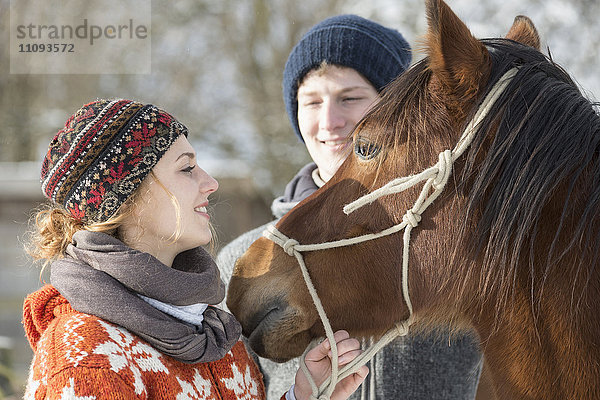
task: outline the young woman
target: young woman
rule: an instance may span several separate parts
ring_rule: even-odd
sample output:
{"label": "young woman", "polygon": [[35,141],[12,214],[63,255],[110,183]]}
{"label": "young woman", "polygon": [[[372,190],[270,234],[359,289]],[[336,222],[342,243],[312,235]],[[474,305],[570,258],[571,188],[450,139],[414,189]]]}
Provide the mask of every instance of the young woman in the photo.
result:
{"label": "young woman", "polygon": [[[201,246],[209,243],[212,237],[207,210],[208,198],[218,187],[218,183],[198,166],[195,152],[187,139],[187,129],[172,116],[154,106],[126,100],[100,100],[86,105],[74,114],[52,140],[42,168],[42,188],[52,205],[37,214],[35,233],[30,244],[30,254],[50,265],[50,283],[25,299],[23,323],[34,354],[25,399],[264,399],[265,393],[261,372],[239,338],[241,329],[234,316],[212,305],[222,302],[225,291],[216,264]],[[323,382],[330,373],[329,344],[326,340],[307,353],[306,365],[317,382]],[[345,365],[360,353],[358,341],[339,330],[335,336],[340,354],[338,362]],[[365,367],[338,384],[334,398],[346,399],[363,381],[369,370]],[[310,397],[310,386],[303,372],[298,372],[293,386],[283,397],[303,399]]]}

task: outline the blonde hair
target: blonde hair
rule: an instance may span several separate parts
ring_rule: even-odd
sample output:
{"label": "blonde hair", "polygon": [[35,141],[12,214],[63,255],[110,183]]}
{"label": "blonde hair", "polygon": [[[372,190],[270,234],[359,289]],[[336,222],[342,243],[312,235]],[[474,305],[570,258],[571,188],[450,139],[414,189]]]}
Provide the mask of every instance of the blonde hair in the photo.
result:
{"label": "blonde hair", "polygon": [[[310,70],[300,79],[298,83],[298,87],[300,87],[304,82],[308,76],[314,74],[320,77],[321,76],[325,75],[328,71],[334,64],[330,64],[327,60],[323,60],[319,65]],[[344,68],[346,67],[341,67]]]}
{"label": "blonde hair", "polygon": [[38,208],[33,218],[32,229],[28,232],[24,250],[36,261],[44,260],[41,273],[53,261],[64,257],[68,246],[72,241],[73,235],[80,230],[105,233],[118,238],[118,228],[122,225],[123,221],[133,213],[133,205],[139,196],[139,190],[136,190],[121,206],[117,211],[114,216],[103,222],[96,222],[86,223],[72,216],[64,207],[51,204],[46,204]]}
{"label": "blonde hair", "polygon": [[367,82],[379,93],[380,92],[370,80],[361,72],[354,68],[348,66],[335,64],[334,63],[330,63],[326,60],[323,60],[320,64],[307,72],[298,82],[298,89],[302,85],[309,75],[315,75],[320,77],[328,73],[328,72],[332,67],[336,67],[342,69],[349,69],[354,71],[357,73]]}
{"label": "blonde hair", "polygon": [[167,188],[158,178],[151,170],[149,174],[154,180],[164,191],[168,195],[173,206],[175,210],[176,218],[176,227],[174,231],[169,238],[169,239],[173,245],[180,238],[182,233],[181,218],[181,207],[179,202],[173,193],[168,190]]}

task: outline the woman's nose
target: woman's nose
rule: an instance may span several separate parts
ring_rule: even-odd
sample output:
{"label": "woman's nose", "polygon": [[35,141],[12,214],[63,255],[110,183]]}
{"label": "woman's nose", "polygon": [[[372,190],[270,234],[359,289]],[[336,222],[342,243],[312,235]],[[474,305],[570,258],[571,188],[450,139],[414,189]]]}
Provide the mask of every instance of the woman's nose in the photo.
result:
{"label": "woman's nose", "polygon": [[201,183],[200,188],[202,192],[210,193],[215,192],[218,188],[219,186],[218,181],[206,172],[204,170],[200,169],[201,173],[201,178],[200,176]]}

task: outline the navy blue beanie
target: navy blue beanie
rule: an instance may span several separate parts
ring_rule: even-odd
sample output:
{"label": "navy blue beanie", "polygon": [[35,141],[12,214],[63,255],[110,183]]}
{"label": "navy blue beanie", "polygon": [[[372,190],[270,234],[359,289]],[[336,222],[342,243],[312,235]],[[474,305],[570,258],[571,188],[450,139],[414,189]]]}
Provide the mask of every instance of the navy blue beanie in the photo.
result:
{"label": "navy blue beanie", "polygon": [[292,50],[286,63],[283,76],[283,95],[287,113],[296,135],[303,141],[299,128],[297,116],[298,111],[297,94],[299,84],[307,73],[325,61],[329,64],[352,68],[361,74],[379,91],[409,67],[411,60],[410,45],[398,31],[387,28],[377,23],[355,15],[340,15],[323,20],[314,26],[306,33]]}

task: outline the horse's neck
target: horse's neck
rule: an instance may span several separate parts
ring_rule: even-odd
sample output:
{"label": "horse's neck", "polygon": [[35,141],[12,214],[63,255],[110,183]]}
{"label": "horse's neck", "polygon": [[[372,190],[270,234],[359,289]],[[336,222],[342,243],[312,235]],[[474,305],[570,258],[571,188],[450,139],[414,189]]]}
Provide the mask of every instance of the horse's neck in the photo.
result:
{"label": "horse's neck", "polygon": [[[473,286],[436,285],[431,281],[433,274],[424,275],[415,270],[412,276],[412,287],[415,293],[414,300],[416,314],[423,326],[447,323],[461,327],[469,326],[477,331],[481,339],[482,350],[499,397],[503,399],[600,399],[600,312],[600,284],[599,271],[594,271],[580,303],[575,300],[582,290],[574,291],[572,283],[575,279],[566,277],[567,265],[559,265],[554,272],[563,271],[565,275],[557,273],[548,279],[539,302],[532,301],[531,290],[516,283],[514,291],[507,301],[508,305],[502,307],[492,293],[487,298],[477,291],[479,279],[470,278]],[[459,274],[454,274],[455,279],[463,282],[466,278]]]}
{"label": "horse's neck", "polygon": [[600,358],[599,321],[596,310],[588,304],[576,314],[564,313],[565,303],[571,299],[561,299],[559,293],[547,296],[534,314],[529,294],[524,291],[515,295],[512,301],[514,308],[496,319],[474,316],[473,321],[482,339],[482,347],[497,389],[504,399],[600,399],[600,373],[598,362]]}
{"label": "horse's neck", "polygon": [[[516,271],[503,276],[478,269],[480,260],[473,260],[471,265],[446,256],[455,252],[454,231],[449,228],[441,233],[439,227],[452,227],[451,212],[437,215],[436,225],[439,229],[423,229],[414,240],[412,268],[409,275],[412,300],[417,318],[433,324],[448,323],[475,327],[482,340],[482,350],[501,399],[600,399],[600,267],[591,250],[586,253],[579,247],[573,248],[550,268],[543,269],[547,262],[547,250],[551,243],[538,243],[535,252],[535,268],[530,268],[528,254],[522,254],[522,263],[516,266]],[[547,222],[539,230],[552,232],[554,228]],[[444,255],[438,260],[431,261],[431,254]],[[559,247],[554,253],[560,255],[563,249]],[[495,278],[509,282],[494,282]],[[436,246],[432,252],[430,243]],[[566,236],[565,243],[572,238]],[[535,284],[533,293],[530,286]],[[591,232],[599,232],[595,227]]]}

